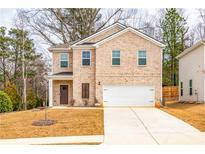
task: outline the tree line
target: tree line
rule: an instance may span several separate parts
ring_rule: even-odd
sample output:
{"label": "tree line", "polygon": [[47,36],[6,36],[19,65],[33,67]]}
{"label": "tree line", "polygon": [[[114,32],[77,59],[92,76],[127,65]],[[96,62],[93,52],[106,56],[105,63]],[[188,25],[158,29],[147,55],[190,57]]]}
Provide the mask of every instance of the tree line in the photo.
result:
{"label": "tree line", "polygon": [[[12,28],[8,30],[4,27],[0,27],[0,82],[2,83],[0,88],[10,97],[12,104],[12,110],[20,110],[24,109],[25,105],[29,109],[42,105],[45,100],[45,92],[47,84],[44,75],[46,75],[48,68],[41,54],[37,52],[34,46],[33,40],[29,38],[29,34],[28,32],[18,28]],[[26,89],[27,103],[23,102],[23,90],[25,85],[23,84],[23,72],[26,77],[26,83],[27,91]],[[24,73],[23,69],[25,70]]]}
{"label": "tree line", "polygon": [[191,28],[187,23],[188,16],[186,16],[186,10],[184,9],[171,8],[167,9],[158,9],[157,13],[151,15],[146,9],[99,9],[83,8],[79,9],[75,8],[59,8],[53,9],[47,8],[49,9],[34,9],[20,10],[20,12],[24,18],[28,26],[49,45],[53,45],[61,43],[68,44],[84,38],[94,33],[99,31],[103,28],[115,22],[120,22],[125,25],[134,27],[143,32],[155,38],[160,41],[164,42],[166,46],[163,53],[163,85],[178,85],[178,62],[176,58],[177,55],[187,48],[193,45],[197,41],[203,39],[205,36],[205,9],[196,9],[196,13],[197,11],[199,16]]}

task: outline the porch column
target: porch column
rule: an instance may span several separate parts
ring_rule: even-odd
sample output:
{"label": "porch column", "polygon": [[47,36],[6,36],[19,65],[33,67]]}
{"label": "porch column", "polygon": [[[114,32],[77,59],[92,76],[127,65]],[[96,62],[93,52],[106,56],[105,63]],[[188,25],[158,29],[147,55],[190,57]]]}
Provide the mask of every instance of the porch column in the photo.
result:
{"label": "porch column", "polygon": [[52,107],[53,105],[53,80],[51,79],[49,79],[49,106]]}

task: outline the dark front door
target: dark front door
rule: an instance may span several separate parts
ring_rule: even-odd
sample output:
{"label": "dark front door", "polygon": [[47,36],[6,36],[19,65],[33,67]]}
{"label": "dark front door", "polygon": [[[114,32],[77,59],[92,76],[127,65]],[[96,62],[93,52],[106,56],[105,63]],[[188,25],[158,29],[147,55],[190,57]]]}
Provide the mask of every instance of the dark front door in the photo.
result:
{"label": "dark front door", "polygon": [[60,85],[60,104],[68,104],[68,85]]}

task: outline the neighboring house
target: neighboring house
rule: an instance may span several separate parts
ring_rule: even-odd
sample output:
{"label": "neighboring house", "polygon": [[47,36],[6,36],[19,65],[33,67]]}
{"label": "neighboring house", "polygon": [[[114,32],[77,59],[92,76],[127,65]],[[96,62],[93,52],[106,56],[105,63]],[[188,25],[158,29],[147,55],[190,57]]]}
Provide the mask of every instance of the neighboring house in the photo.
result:
{"label": "neighboring house", "polygon": [[205,102],[205,46],[204,41],[200,41],[191,47],[182,52],[181,54],[176,57],[179,59],[179,87],[180,95],[179,100],[182,101],[201,102]]}
{"label": "neighboring house", "polygon": [[49,48],[49,50],[52,54],[53,58],[52,74],[48,76],[49,82],[49,106],[68,105],[72,105],[74,101],[74,106],[85,106],[87,105],[92,106],[96,103],[102,103],[106,106],[153,106],[156,100],[162,100],[162,48],[164,45],[160,42],[131,27],[127,27],[119,23],[116,23],[90,36],[69,46],[67,45],[59,45]]}

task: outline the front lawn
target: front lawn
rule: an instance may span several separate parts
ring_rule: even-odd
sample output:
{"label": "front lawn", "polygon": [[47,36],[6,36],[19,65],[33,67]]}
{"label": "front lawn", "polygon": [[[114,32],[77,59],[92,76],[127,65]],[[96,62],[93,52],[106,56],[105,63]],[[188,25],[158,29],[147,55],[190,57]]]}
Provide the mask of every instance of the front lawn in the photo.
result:
{"label": "front lawn", "polygon": [[203,132],[205,132],[205,104],[184,104],[176,102],[168,102],[165,107],[164,107],[160,109],[182,120],[186,122]]}
{"label": "front lawn", "polygon": [[81,109],[73,109],[70,108],[66,109],[47,109],[48,119],[57,120],[56,124],[49,126],[33,126],[32,123],[37,120],[44,119],[44,110],[40,110],[36,111],[35,110],[23,111],[11,113],[0,114],[0,139],[20,138],[41,137],[53,137],[58,136],[91,135],[104,135],[103,109],[98,108],[88,109],[89,108]]}

